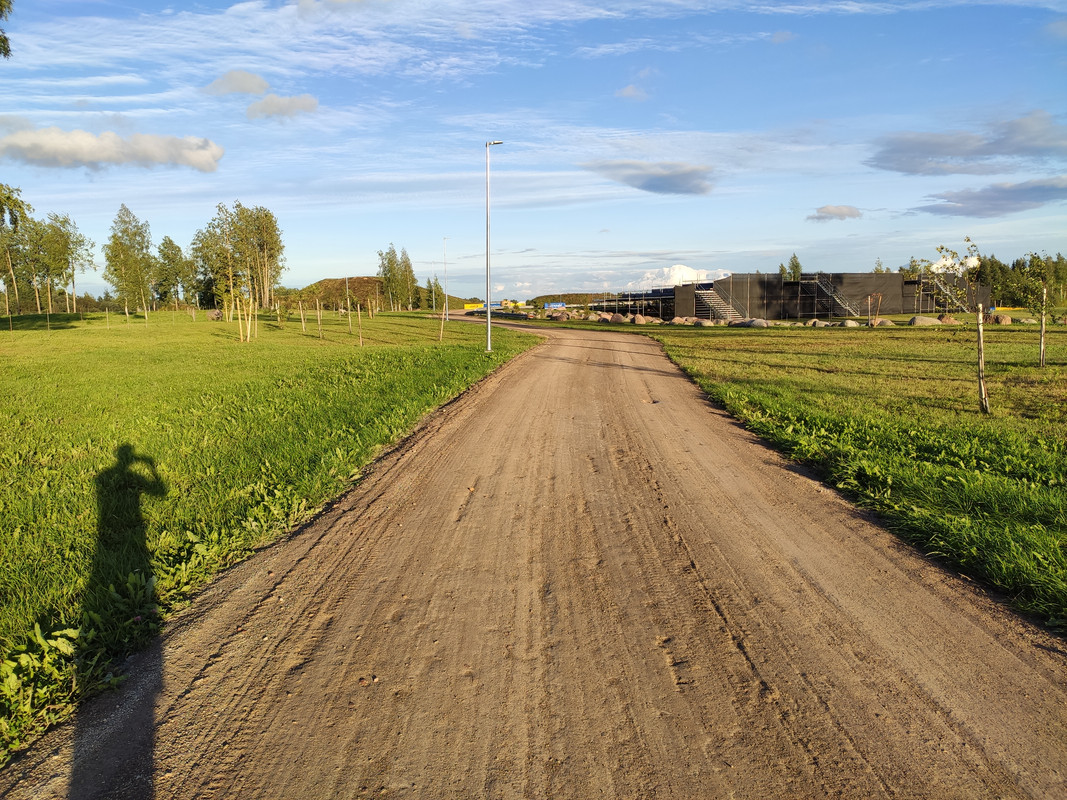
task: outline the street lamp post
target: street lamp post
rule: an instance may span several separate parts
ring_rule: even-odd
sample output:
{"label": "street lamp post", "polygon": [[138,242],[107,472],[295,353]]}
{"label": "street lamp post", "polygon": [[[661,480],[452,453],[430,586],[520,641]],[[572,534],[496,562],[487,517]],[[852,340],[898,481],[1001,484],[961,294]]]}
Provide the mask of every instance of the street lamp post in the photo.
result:
{"label": "street lamp post", "polygon": [[489,151],[491,146],[502,144],[501,140],[486,142],[486,332],[487,352],[491,352],[491,287],[490,264],[490,191],[489,168],[490,160]]}

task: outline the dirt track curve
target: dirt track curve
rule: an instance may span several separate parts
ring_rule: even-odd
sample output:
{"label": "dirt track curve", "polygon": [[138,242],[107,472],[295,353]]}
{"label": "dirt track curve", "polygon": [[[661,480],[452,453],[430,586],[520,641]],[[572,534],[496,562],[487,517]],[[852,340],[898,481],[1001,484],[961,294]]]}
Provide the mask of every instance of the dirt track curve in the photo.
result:
{"label": "dirt track curve", "polygon": [[1067,646],[1017,619],[965,583],[917,556],[836,496],[783,461],[719,411],[645,338],[617,333],[554,331],[549,339],[431,418],[348,495],[301,531],[224,575],[169,627],[158,648],[135,659],[127,690],[97,700],[0,775],[0,796],[15,798],[542,798],[1067,797]]}

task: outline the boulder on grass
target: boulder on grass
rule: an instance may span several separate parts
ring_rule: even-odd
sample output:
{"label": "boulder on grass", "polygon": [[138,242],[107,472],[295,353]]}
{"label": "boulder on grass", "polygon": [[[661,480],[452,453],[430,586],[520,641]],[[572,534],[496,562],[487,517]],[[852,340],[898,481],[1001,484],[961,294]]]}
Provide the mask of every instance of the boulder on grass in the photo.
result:
{"label": "boulder on grass", "polygon": [[697,319],[693,324],[698,327],[711,327],[715,325],[714,321],[705,319]]}
{"label": "boulder on grass", "polygon": [[935,326],[943,324],[936,318],[926,316],[916,315],[911,318],[908,324],[912,326]]}
{"label": "boulder on grass", "polygon": [[207,312],[207,319],[211,321],[223,321],[223,311],[216,309],[212,309]]}
{"label": "boulder on grass", "polygon": [[884,327],[895,326],[895,323],[891,320],[882,318],[884,319],[878,319],[876,325],[878,327]]}
{"label": "boulder on grass", "polygon": [[645,325],[647,321],[643,315],[639,314],[635,314],[632,319],[632,323],[636,325]]}
{"label": "boulder on grass", "polygon": [[613,324],[624,324],[627,320],[626,316],[616,313],[611,316],[610,321]]}
{"label": "boulder on grass", "polygon": [[947,325],[960,325],[959,321],[951,315],[946,313],[939,315],[938,319],[942,324]]}
{"label": "boulder on grass", "polygon": [[830,327],[830,323],[825,320],[815,319],[812,323],[812,327],[821,328]]}
{"label": "boulder on grass", "polygon": [[842,322],[842,327],[846,327],[851,328],[860,327],[860,323],[855,320],[849,319]]}
{"label": "boulder on grass", "polygon": [[1000,325],[1012,325],[1012,319],[1009,315],[1005,314],[994,314],[992,320],[993,324]]}

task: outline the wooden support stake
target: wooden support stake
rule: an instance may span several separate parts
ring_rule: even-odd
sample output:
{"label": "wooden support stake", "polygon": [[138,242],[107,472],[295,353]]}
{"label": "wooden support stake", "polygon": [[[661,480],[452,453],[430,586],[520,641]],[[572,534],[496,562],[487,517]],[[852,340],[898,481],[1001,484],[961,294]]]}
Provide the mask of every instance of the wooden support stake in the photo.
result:
{"label": "wooden support stake", "polygon": [[984,344],[984,332],[983,325],[984,321],[982,304],[977,304],[978,361],[978,375],[980,407],[983,414],[990,414],[990,408],[985,379]]}

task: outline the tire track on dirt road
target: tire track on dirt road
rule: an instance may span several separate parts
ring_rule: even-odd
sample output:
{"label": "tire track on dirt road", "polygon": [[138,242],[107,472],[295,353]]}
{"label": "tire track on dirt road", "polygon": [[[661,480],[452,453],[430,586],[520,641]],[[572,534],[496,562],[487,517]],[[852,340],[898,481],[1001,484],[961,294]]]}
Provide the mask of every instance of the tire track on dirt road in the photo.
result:
{"label": "tire track on dirt road", "polygon": [[[448,798],[939,797],[1067,797],[1067,647],[914,552],[827,489],[782,459],[716,408],[645,338],[619,333],[552,330],[546,340],[428,419],[397,449],[381,458],[356,487],[301,530],[223,575],[169,625],[154,659],[133,658],[127,690],[98,698],[0,774],[0,797],[345,798],[396,796]],[[154,743],[150,763],[123,760],[125,743],[148,736]],[[148,702],[154,710],[153,730],[131,729],[129,708]]]}

